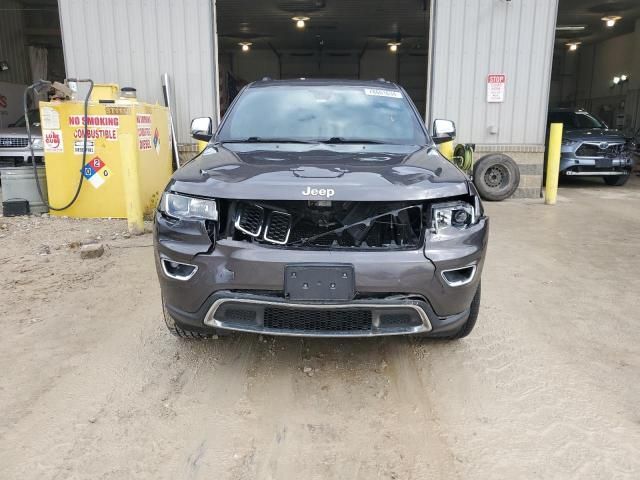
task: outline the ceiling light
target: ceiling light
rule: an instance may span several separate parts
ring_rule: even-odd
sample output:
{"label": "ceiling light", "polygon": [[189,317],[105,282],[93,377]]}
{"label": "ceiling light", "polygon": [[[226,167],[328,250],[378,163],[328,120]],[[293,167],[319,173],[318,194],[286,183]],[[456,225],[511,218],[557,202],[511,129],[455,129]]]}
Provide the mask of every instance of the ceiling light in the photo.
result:
{"label": "ceiling light", "polygon": [[626,82],[628,79],[629,78],[628,75],[624,74],[623,73],[620,77],[621,82]]}
{"label": "ceiling light", "polygon": [[603,17],[602,19],[606,24],[606,26],[610,28],[615,26],[616,22],[622,19],[622,17],[618,16],[606,16],[608,17]]}
{"label": "ceiling light", "polygon": [[619,76],[614,76],[613,79],[613,83],[614,85],[618,85],[620,83],[621,79]]}
{"label": "ceiling light", "polygon": [[558,31],[582,31],[586,29],[586,26],[582,25],[567,25],[563,26],[557,26],[556,29]]}
{"label": "ceiling light", "polygon": [[572,52],[577,50],[579,45],[581,45],[582,42],[573,42],[565,44],[568,46],[570,52],[571,50]]}
{"label": "ceiling light", "polygon": [[292,20],[296,22],[296,24],[297,28],[302,29],[305,27],[305,22],[311,19],[308,17],[300,16],[296,16],[298,17],[293,17]]}
{"label": "ceiling light", "polygon": [[240,45],[243,52],[248,52],[250,49],[251,44],[252,46],[252,42],[241,42],[237,45]]}
{"label": "ceiling light", "polygon": [[387,45],[388,45],[391,52],[397,52],[398,48],[401,44],[401,42],[388,42]]}

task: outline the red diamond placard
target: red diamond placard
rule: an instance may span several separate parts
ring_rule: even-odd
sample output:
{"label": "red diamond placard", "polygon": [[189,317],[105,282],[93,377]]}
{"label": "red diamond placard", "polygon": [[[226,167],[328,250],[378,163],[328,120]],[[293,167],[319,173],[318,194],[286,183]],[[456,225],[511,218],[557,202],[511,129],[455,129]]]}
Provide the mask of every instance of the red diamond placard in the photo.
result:
{"label": "red diamond placard", "polygon": [[105,166],[104,162],[97,156],[93,158],[90,163],[93,169],[97,172],[102,168]]}

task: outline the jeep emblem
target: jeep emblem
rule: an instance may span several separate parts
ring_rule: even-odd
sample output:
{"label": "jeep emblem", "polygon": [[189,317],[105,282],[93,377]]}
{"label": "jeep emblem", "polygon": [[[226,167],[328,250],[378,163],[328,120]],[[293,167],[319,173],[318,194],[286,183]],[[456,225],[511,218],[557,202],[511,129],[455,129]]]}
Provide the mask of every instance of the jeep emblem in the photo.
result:
{"label": "jeep emblem", "polygon": [[301,191],[304,196],[319,196],[323,197],[330,198],[335,195],[335,190],[328,188],[312,188],[308,185],[305,190]]}

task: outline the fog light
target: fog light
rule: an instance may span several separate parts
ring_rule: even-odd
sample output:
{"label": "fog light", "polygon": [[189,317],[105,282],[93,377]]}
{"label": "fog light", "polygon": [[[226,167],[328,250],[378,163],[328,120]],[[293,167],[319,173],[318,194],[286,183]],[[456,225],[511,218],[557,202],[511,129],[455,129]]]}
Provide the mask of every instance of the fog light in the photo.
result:
{"label": "fog light", "polygon": [[170,278],[182,281],[186,281],[190,279],[194,276],[197,271],[198,267],[194,265],[183,263],[178,262],[166,259],[162,259],[161,263],[164,274]]}
{"label": "fog light", "polygon": [[442,271],[441,275],[446,284],[453,287],[457,287],[466,285],[470,283],[474,278],[477,266],[474,264],[460,268],[452,269]]}

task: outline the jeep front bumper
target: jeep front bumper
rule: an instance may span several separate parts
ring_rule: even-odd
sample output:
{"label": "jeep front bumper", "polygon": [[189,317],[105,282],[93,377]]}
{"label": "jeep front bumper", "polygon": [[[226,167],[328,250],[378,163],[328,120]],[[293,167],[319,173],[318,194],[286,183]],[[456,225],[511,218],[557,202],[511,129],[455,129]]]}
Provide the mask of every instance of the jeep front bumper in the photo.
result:
{"label": "jeep front bumper", "polygon": [[[483,217],[474,225],[451,238],[428,236],[423,249],[384,251],[338,251],[271,248],[256,244],[228,239],[218,240],[214,249],[203,222],[170,221],[157,213],[155,225],[156,261],[164,304],[176,322],[189,329],[202,331],[221,330],[245,331],[285,335],[332,336],[364,336],[410,334],[446,335],[455,331],[467,320],[471,303],[480,281],[488,235],[488,219]],[[286,265],[301,263],[354,265],[356,297],[348,302],[291,302],[284,298],[284,270]],[[165,261],[194,266],[185,277],[177,278],[163,266]],[[351,327],[336,327],[335,319],[347,315]],[[293,316],[308,319],[312,326],[288,322]],[[315,324],[327,325],[327,329],[315,328]]]}

